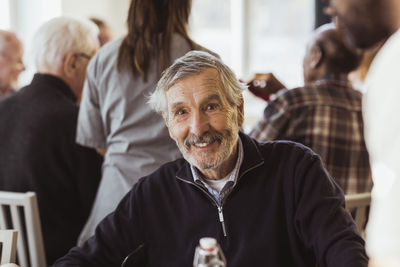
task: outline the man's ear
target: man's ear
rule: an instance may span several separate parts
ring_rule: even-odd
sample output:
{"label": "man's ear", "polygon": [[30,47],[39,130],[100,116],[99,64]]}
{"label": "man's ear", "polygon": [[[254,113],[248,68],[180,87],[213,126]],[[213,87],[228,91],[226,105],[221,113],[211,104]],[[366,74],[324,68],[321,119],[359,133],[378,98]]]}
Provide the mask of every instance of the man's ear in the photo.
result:
{"label": "man's ear", "polygon": [[313,45],[310,52],[310,61],[309,63],[311,68],[314,69],[318,67],[319,67],[322,62],[323,57],[323,53],[322,48],[318,45]]}
{"label": "man's ear", "polygon": [[75,71],[77,62],[77,58],[78,58],[75,53],[70,52],[66,54],[63,59],[63,68],[64,74],[68,77],[72,77],[75,75]]}
{"label": "man's ear", "polygon": [[238,107],[237,106],[238,110],[238,118],[237,116],[238,124],[239,128],[242,128],[244,121],[244,102],[243,95],[241,95],[240,99],[240,103]]}

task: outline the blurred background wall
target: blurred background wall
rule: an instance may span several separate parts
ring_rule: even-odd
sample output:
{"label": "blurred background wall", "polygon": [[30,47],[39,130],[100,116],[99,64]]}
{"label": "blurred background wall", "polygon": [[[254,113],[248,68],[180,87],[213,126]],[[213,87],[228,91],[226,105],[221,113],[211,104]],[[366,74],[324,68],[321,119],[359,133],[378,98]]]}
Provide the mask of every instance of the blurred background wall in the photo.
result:
{"label": "blurred background wall", "polygon": [[[288,88],[302,85],[302,59],[307,41],[316,23],[320,20],[321,12],[316,12],[315,0],[193,0],[192,14],[190,20],[190,31],[194,40],[219,54],[241,79],[248,80],[255,72],[273,72]],[[109,24],[114,39],[119,38],[126,33],[125,23],[129,6],[131,0],[0,0],[0,28],[14,30],[25,45],[24,60],[27,70],[20,75],[20,86],[27,84],[31,79],[35,71],[30,60],[30,41],[34,33],[42,23],[53,17],[61,15],[69,15],[87,17],[94,16],[102,19]],[[266,103],[245,92],[245,110],[246,116],[245,127],[250,128],[261,115]]]}

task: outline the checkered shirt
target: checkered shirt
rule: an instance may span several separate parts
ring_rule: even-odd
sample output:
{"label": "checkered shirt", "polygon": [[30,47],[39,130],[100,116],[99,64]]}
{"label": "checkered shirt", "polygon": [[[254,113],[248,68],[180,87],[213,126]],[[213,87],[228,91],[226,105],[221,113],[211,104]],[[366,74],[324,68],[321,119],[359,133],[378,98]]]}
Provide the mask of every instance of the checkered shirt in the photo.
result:
{"label": "checkered shirt", "polygon": [[321,156],[329,173],[342,188],[345,194],[351,194],[371,191],[372,183],[368,152],[364,140],[361,104],[362,97],[361,93],[353,89],[349,83],[340,81],[325,81],[317,82],[309,86],[282,91],[277,96],[275,100],[271,101],[265,109],[263,117],[249,135],[260,141],[281,140],[290,140],[304,144],[312,149]]}

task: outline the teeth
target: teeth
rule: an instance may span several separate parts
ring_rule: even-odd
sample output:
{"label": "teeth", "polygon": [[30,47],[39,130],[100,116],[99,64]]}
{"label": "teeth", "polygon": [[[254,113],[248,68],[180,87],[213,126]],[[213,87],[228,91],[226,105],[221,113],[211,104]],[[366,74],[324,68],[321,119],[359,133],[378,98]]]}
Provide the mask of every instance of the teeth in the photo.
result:
{"label": "teeth", "polygon": [[204,147],[208,145],[207,143],[196,143],[196,146],[200,147]]}

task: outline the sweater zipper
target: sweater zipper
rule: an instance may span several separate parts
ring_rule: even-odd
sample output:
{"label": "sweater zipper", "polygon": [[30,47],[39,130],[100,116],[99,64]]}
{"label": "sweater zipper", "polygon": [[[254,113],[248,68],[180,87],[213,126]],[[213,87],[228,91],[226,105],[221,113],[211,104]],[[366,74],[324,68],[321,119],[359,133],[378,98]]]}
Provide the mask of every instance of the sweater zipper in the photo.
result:
{"label": "sweater zipper", "polygon": [[[219,220],[221,224],[224,237],[228,237],[227,233],[224,219],[223,212],[223,204],[219,205],[219,204],[215,199],[214,197],[210,195],[210,194],[207,190],[195,183],[190,181],[188,181],[177,176],[176,175],[177,179],[178,179],[184,182],[195,186],[205,193],[212,201],[216,206],[218,210],[218,212]],[[238,182],[240,178],[241,178],[247,173],[252,170],[264,164],[264,161],[263,161],[258,164],[250,168],[245,171],[238,177]],[[227,194],[229,195],[226,195],[225,199],[230,195],[233,190],[232,191]]]}
{"label": "sweater zipper", "polygon": [[217,206],[219,215],[219,219],[221,223],[224,236],[225,237],[227,237],[227,235],[224,219],[223,215],[222,206]]}
{"label": "sweater zipper", "polygon": [[222,229],[224,237],[227,237],[227,235],[225,223],[223,213],[223,209],[222,205],[218,205],[220,204],[215,200],[213,196],[211,196],[209,192],[205,189],[193,182],[188,181],[177,176],[176,176],[178,179],[182,181],[195,186],[205,193],[212,201],[216,206],[218,210],[218,212],[219,220],[222,226]]}

